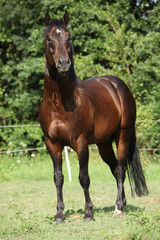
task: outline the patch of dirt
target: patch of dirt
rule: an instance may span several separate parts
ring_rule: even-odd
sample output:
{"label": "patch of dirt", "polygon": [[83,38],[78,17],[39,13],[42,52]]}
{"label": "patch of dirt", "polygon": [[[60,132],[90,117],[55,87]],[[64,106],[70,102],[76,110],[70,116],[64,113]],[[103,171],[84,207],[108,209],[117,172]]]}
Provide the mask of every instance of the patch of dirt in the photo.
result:
{"label": "patch of dirt", "polygon": [[146,201],[140,202],[140,204],[147,205],[145,204],[156,203],[160,203],[160,198],[158,199],[150,199]]}

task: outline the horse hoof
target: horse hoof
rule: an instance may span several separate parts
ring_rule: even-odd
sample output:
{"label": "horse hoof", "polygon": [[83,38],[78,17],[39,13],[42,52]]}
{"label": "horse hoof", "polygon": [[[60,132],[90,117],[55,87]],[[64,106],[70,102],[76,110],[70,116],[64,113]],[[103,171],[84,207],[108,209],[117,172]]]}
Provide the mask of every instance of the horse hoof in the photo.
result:
{"label": "horse hoof", "polygon": [[84,221],[95,221],[94,217],[92,216],[88,216],[90,215],[86,216],[88,215],[84,216]]}
{"label": "horse hoof", "polygon": [[56,215],[54,219],[55,222],[59,223],[63,223],[64,221],[64,217],[62,216],[58,216]]}
{"label": "horse hoof", "polygon": [[125,215],[124,212],[120,211],[115,211],[113,216],[116,217],[124,218]]}
{"label": "horse hoof", "polygon": [[54,221],[58,223],[63,223],[64,221],[64,219],[60,218],[55,218]]}

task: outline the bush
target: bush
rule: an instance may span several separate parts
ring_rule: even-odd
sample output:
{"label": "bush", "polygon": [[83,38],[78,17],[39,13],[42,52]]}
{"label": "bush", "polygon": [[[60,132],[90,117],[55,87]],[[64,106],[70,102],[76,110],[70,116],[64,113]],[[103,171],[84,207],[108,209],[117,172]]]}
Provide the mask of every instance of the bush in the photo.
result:
{"label": "bush", "polygon": [[[155,103],[151,103],[147,105],[142,105],[136,104],[138,105],[137,116],[137,121],[145,121],[143,122],[137,122],[136,126],[138,143],[140,148],[147,149],[160,149],[160,140],[159,142],[160,136],[160,121],[149,121],[152,120],[158,120],[159,118],[158,110],[157,112],[156,110],[154,109],[158,107]],[[150,151],[150,153],[154,153],[158,155],[159,151],[153,150],[154,151]]]}
{"label": "bush", "polygon": [[26,127],[7,128],[0,128],[0,141],[1,139],[0,151],[8,151],[20,149],[35,148],[44,146],[44,139],[42,131],[40,127],[32,127],[24,126]]}

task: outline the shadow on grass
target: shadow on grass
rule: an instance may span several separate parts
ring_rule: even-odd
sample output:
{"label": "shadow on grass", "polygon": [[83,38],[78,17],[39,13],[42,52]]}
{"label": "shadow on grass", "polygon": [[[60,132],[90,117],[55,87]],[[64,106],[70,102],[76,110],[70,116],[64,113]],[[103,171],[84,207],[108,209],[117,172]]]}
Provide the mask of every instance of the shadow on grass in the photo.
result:
{"label": "shadow on grass", "polygon": [[[83,217],[85,213],[85,210],[83,209],[79,209],[76,211],[72,209],[68,209],[70,210],[65,211],[64,216],[65,220],[70,219],[68,218],[74,219],[78,219]],[[124,210],[124,213],[127,215],[135,215],[135,216],[140,213],[143,212],[144,208],[137,207],[132,205],[127,205]],[[113,215],[115,208],[115,206],[108,206],[110,207],[98,208],[94,207],[93,210],[93,215],[96,215],[96,213],[103,214],[112,213]],[[48,216],[44,219],[50,224],[58,224],[58,223],[54,221],[54,216],[50,217],[51,216]]]}
{"label": "shadow on grass", "polygon": [[[109,212],[113,213],[115,209],[115,206],[108,206],[110,207],[98,208],[94,207],[93,210],[93,214],[98,213],[111,213]],[[80,214],[78,215],[83,215],[85,214],[85,210],[83,209],[79,209],[76,211],[75,211],[71,209],[70,209],[66,211],[65,212],[64,214],[65,218],[71,217],[69,216]],[[125,205],[124,211],[126,214],[131,212],[133,213],[139,211],[137,212],[142,212],[143,210],[143,208],[138,207],[131,205],[127,205],[126,207]]]}
{"label": "shadow on grass", "polygon": [[84,215],[85,213],[84,209],[79,209],[76,211],[75,211],[71,209],[70,209],[66,211],[65,212],[64,214],[65,218],[70,217],[70,216],[79,214],[80,215]]}
{"label": "shadow on grass", "polygon": [[[79,209],[76,211],[72,209],[68,209],[70,210],[65,211],[64,215],[65,219],[74,217],[79,216],[83,216],[85,214],[85,210],[83,209]],[[143,212],[144,208],[137,207],[132,205],[127,205],[126,207],[125,205],[124,213],[127,214],[134,214],[138,213]],[[115,207],[116,206],[108,206],[110,207],[98,208],[94,207],[93,210],[93,215],[95,215],[97,213],[102,213],[106,214],[104,213],[114,213]],[[50,223],[51,224],[53,224],[54,220],[54,219],[53,215],[52,217],[47,216],[45,220],[46,221]]]}
{"label": "shadow on grass", "polygon": [[[103,212],[104,213],[114,212],[115,208],[115,206],[108,206],[110,207],[98,208],[94,207],[93,209],[93,213]],[[128,205],[124,207],[124,211],[125,213],[134,212],[138,212],[136,211],[142,212],[143,210],[143,208],[137,207],[132,205]]]}

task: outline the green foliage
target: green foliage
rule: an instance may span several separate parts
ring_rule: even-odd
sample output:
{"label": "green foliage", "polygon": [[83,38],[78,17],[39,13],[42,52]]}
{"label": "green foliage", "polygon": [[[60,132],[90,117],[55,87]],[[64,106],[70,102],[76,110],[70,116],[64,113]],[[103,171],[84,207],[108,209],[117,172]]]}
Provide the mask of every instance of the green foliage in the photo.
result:
{"label": "green foliage", "polygon": [[[138,143],[140,148],[152,149],[156,149],[156,148],[160,149],[160,140],[159,142],[160,136],[160,121],[150,122],[148,121],[153,120],[157,120],[159,116],[159,113],[157,108],[157,106],[155,110],[155,105],[154,105],[151,103],[146,106],[141,105],[139,106],[138,107],[137,116],[137,120],[142,121],[146,121],[146,118],[148,122],[140,122],[136,124],[137,128],[137,135]],[[157,153],[157,156],[159,152],[154,150],[151,152]]]}
{"label": "green foliage", "polygon": [[26,127],[8,128],[0,128],[0,141],[1,139],[0,152],[1,150],[5,151],[9,151],[17,149],[21,149],[32,148],[40,147],[44,146],[44,140],[41,128],[39,127],[30,127],[24,126]]}
{"label": "green foliage", "polygon": [[[83,80],[87,80],[85,79],[90,78],[94,76],[99,76],[104,74],[104,69],[101,65],[97,63],[98,64],[94,64],[92,55],[89,55],[83,56],[80,54],[78,55],[76,55],[74,61],[75,59],[75,69],[77,73],[80,72],[81,74],[81,79]],[[87,65],[86,63],[87,61]]]}
{"label": "green foliage", "polygon": [[[135,1],[116,0],[114,1],[93,0],[89,1],[61,0],[57,1],[53,0],[38,1],[24,0],[19,1],[17,0],[6,1],[2,0],[0,2],[0,64],[0,125],[15,124],[23,124],[38,121],[38,111],[43,92],[43,80],[45,64],[43,32],[45,28],[44,17],[48,10],[53,18],[61,18],[67,9],[70,15],[69,27],[75,51],[75,68],[78,76],[83,80],[92,77],[107,74],[115,75],[123,79],[131,89],[139,105],[143,105],[143,110],[139,109],[140,113],[139,119],[143,119],[143,111],[147,120],[151,116],[160,120],[160,114],[157,109],[160,96],[160,72],[159,68],[160,62],[160,4],[156,1],[151,0]],[[151,147],[158,147],[159,126],[158,123],[151,126],[148,137],[140,139],[140,146]],[[7,133],[2,133],[0,148],[5,150],[4,146],[9,144],[11,136]],[[14,139],[19,130],[15,129],[10,132]],[[143,132],[146,126],[142,124],[140,132]],[[152,115],[150,115],[150,110],[148,104],[152,109]],[[37,139],[38,145],[41,133]],[[9,138],[4,138],[5,134]],[[27,143],[31,147],[32,143]]]}

